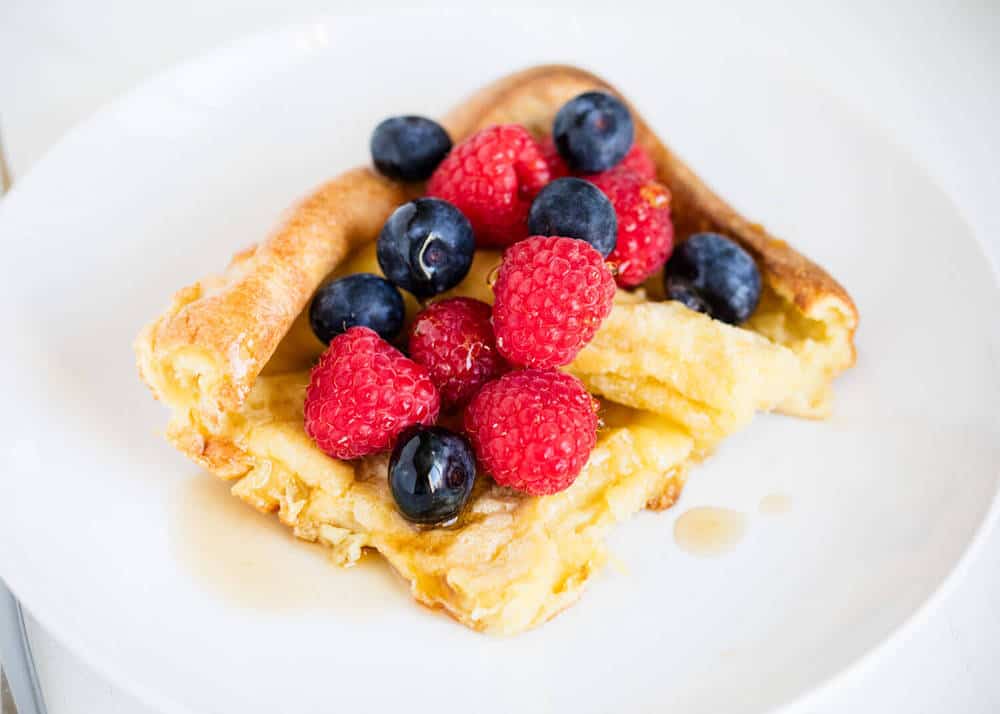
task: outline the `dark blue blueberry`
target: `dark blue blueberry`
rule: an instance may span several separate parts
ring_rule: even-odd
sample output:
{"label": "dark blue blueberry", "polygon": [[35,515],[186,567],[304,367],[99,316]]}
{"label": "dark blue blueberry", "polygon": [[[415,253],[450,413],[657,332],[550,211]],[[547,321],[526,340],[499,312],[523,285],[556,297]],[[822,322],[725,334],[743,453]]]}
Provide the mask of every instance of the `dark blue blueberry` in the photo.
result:
{"label": "dark blue blueberry", "polygon": [[377,240],[377,256],[380,267],[389,280],[420,298],[433,296],[457,285],[467,274],[471,266],[475,244],[474,236],[470,223],[458,209],[446,201],[434,198],[421,198],[398,207],[386,222]]}
{"label": "dark blue blueberry", "polygon": [[634,139],[634,125],[628,109],[620,100],[607,93],[591,91],[580,95],[566,103],[557,113],[553,128],[553,139],[560,155],[573,170],[589,173],[604,171],[618,164],[625,156],[631,147]]}
{"label": "dark blue blueberry", "polygon": [[398,507],[404,517],[413,522],[427,525],[448,523],[457,517],[467,502],[472,490],[475,478],[475,460],[472,448],[465,437],[440,427],[416,426],[400,435],[390,457],[388,476],[391,491]]}
{"label": "dark blue blueberry", "polygon": [[617,220],[613,205],[604,193],[590,182],[577,178],[560,178],[550,183],[536,196],[529,211],[528,226],[530,235],[561,236],[585,240],[606,258],[615,247],[617,239]]}
{"label": "dark blue blueberry", "polygon": [[377,126],[373,133],[370,144],[373,161],[379,172],[391,178],[406,181],[418,181],[427,179],[452,148],[452,141],[444,129],[433,120],[418,116],[400,116],[386,119]]}
{"label": "dark blue blueberry", "polygon": [[690,309],[705,314],[710,314],[711,311],[709,306],[694,290],[691,285],[678,280],[671,283],[668,296],[670,300],[678,301]]}
{"label": "dark blue blueberry", "polygon": [[667,297],[681,302],[690,307],[727,323],[737,325],[747,320],[757,307],[761,293],[761,280],[760,273],[751,255],[730,239],[715,233],[701,233],[692,236],[677,247],[664,269],[664,286]]}
{"label": "dark blue blueberry", "polygon": [[403,299],[398,289],[386,280],[373,274],[362,273],[348,276],[328,283],[319,289],[312,300],[309,312],[310,324],[317,338],[327,345],[336,336],[354,326],[370,327],[386,340],[392,340],[401,330],[405,314]]}

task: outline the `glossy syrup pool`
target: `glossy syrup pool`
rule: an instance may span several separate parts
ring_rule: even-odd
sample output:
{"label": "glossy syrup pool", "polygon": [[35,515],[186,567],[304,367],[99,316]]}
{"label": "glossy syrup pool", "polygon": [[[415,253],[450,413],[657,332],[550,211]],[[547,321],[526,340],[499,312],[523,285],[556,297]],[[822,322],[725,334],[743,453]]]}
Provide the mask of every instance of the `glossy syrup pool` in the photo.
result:
{"label": "glossy syrup pool", "polygon": [[229,493],[231,482],[225,482],[210,474],[202,472],[186,479],[178,488],[173,502],[170,523],[170,545],[172,554],[180,569],[198,586],[230,605],[253,610],[283,613],[328,611],[353,617],[374,617],[390,603],[407,597],[405,585],[378,555],[367,553],[351,568],[342,568],[329,561],[325,547],[294,538],[290,529],[279,522],[276,515],[260,513]]}
{"label": "glossy syrup pool", "polygon": [[758,512],[763,515],[781,515],[790,511],[792,506],[791,499],[786,494],[780,493],[772,493],[763,497],[758,504]]}
{"label": "glossy syrup pool", "polygon": [[713,557],[722,555],[731,550],[743,539],[746,531],[746,516],[741,512],[725,508],[707,507],[694,507],[680,515],[674,525],[674,541],[681,549],[690,554],[701,557]]}

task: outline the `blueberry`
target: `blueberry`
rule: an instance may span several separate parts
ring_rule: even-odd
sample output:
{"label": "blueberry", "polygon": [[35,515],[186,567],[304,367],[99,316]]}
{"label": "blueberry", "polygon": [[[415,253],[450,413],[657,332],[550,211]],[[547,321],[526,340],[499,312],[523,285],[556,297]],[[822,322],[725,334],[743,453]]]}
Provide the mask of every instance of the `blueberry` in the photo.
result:
{"label": "blueberry", "polygon": [[582,239],[592,246],[606,258],[615,247],[617,239],[617,219],[613,205],[604,193],[590,182],[577,178],[560,178],[550,183],[536,196],[529,211],[528,224],[530,235],[560,236]]}
{"label": "blueberry", "polygon": [[631,148],[634,137],[634,125],[629,111],[620,100],[607,93],[593,91],[584,93],[567,102],[557,113],[553,128],[553,138],[559,153],[571,168],[579,172],[594,173],[609,169],[620,162]]}
{"label": "blueberry", "polygon": [[374,130],[370,143],[370,148],[374,163],[379,172],[391,178],[406,181],[418,181],[427,179],[452,147],[452,141],[444,129],[433,120],[418,116],[399,116],[385,119]]}
{"label": "blueberry", "polygon": [[664,286],[667,298],[677,300],[694,309],[706,313],[719,320],[736,325],[743,323],[751,316],[758,304],[761,293],[761,280],[760,273],[751,255],[730,239],[715,233],[701,233],[692,236],[677,247],[664,269]]}
{"label": "blueberry", "polygon": [[457,285],[467,274],[471,266],[475,244],[474,236],[470,223],[458,209],[446,201],[434,198],[421,198],[398,207],[385,224],[377,240],[377,258],[383,272],[393,283],[421,298],[433,296]]}
{"label": "blueberry", "polygon": [[423,524],[444,524],[456,518],[469,499],[475,479],[475,460],[472,448],[465,437],[440,427],[416,426],[400,435],[390,457],[388,476],[390,488],[397,505],[404,517],[413,522]]}
{"label": "blueberry", "polygon": [[386,340],[392,340],[401,330],[405,314],[403,299],[398,289],[386,280],[373,274],[362,273],[348,276],[331,282],[321,287],[314,296],[309,311],[310,324],[317,338],[327,345],[336,336],[354,326],[365,326],[371,328]]}
{"label": "blueberry", "polygon": [[680,281],[673,281],[670,286],[669,299],[680,302],[688,308],[697,312],[709,315],[711,311],[709,306],[693,288],[690,284],[687,284]]}

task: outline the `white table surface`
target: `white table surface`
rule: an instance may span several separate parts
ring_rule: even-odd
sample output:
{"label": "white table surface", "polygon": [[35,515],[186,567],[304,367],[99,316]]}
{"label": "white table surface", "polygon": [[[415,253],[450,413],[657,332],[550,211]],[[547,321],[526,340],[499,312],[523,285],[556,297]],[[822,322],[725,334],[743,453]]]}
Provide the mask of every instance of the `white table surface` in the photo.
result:
{"label": "white table surface", "polygon": [[[670,4],[670,18],[706,35],[706,52],[717,42],[766,43],[883,127],[896,142],[910,150],[953,197],[996,261],[1000,253],[1000,7],[994,0],[930,3],[839,3],[837,7],[761,4],[736,9],[689,1]],[[321,14],[356,11],[359,5],[303,0],[269,3],[258,0],[93,0],[0,0],[0,124],[14,177],[23,175],[66,130],[158,70],[250,32]],[[811,712],[968,712],[1000,712],[1000,678],[996,675],[1000,646],[1000,528],[989,536],[963,579],[952,587],[941,605],[872,664],[851,676],[810,706]],[[149,708],[104,680],[29,619],[28,625],[51,714],[153,714]],[[983,319],[997,319],[997,306],[982,306]],[[568,14],[582,11],[580,1],[566,4]]]}

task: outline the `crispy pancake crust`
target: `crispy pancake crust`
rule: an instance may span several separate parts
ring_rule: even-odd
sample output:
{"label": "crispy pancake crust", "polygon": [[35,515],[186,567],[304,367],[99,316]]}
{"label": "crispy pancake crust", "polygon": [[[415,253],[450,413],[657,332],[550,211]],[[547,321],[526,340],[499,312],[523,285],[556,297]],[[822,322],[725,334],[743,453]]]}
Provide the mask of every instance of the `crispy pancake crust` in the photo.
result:
{"label": "crispy pancake crust", "polygon": [[[237,254],[223,276],[200,281],[177,292],[169,309],[143,330],[136,343],[140,374],[158,398],[177,408],[189,410],[192,420],[211,434],[223,433],[228,414],[239,410],[263,369],[322,280],[341,262],[351,249],[375,236],[392,210],[416,195],[415,189],[386,179],[367,168],[351,170],[323,185],[287,212],[285,219],[264,243]],[[173,425],[169,436],[178,448],[212,471],[226,477],[238,476],[250,467],[241,449],[224,438],[206,437],[203,430]]]}

